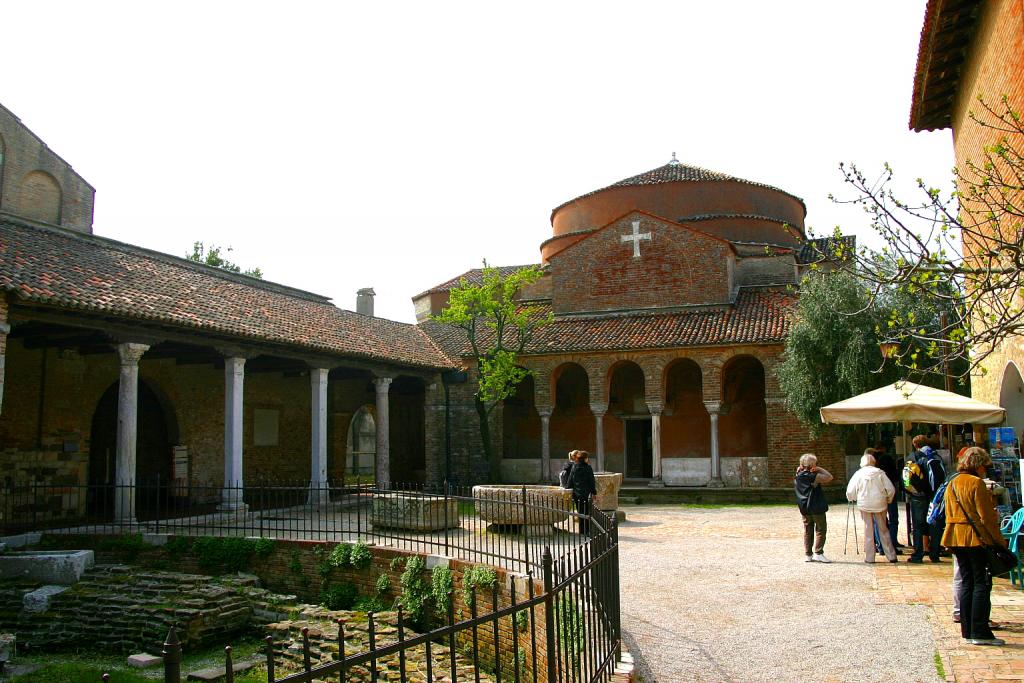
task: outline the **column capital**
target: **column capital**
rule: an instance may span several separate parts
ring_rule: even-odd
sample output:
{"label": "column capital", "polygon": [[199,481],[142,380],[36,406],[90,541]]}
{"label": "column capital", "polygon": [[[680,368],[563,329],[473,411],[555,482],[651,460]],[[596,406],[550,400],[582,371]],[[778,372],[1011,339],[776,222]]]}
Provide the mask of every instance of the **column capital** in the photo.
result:
{"label": "column capital", "polygon": [[709,415],[718,415],[721,410],[721,401],[703,401],[704,405]]}
{"label": "column capital", "polygon": [[550,418],[553,413],[553,408],[550,406],[536,406],[536,409],[540,417],[544,419]]}
{"label": "column capital", "polygon": [[375,377],[373,380],[377,393],[387,393],[391,384],[395,378],[392,377]]}
{"label": "column capital", "polygon": [[121,366],[136,366],[144,353],[151,347],[147,344],[135,343],[121,343],[116,345],[116,349],[120,359]]}
{"label": "column capital", "polygon": [[243,361],[259,355],[259,353],[253,350],[240,347],[228,346],[215,346],[215,350],[226,359],[242,359]]}
{"label": "column capital", "polygon": [[663,412],[664,406],[662,402],[654,401],[647,401],[646,404],[648,409],[652,416],[656,415],[660,416]]}
{"label": "column capital", "polygon": [[0,334],[9,334],[11,330],[11,328],[10,324],[6,323],[0,323]]}
{"label": "column capital", "polygon": [[602,403],[590,403],[589,406],[592,412],[596,416],[602,416],[606,414],[607,410],[607,405]]}

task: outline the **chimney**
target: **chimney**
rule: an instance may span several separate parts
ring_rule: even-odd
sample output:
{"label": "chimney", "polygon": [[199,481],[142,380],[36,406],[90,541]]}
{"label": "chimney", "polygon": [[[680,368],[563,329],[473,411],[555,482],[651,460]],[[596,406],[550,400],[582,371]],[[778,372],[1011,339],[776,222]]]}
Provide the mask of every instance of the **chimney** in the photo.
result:
{"label": "chimney", "polygon": [[374,299],[375,293],[373,288],[361,288],[357,293],[356,312],[359,314],[374,317]]}

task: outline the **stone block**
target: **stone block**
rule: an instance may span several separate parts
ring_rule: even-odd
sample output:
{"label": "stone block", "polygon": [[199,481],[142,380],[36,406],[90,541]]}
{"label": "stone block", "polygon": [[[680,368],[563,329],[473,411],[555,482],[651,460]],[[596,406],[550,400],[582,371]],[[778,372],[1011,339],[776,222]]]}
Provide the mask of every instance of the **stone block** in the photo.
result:
{"label": "stone block", "polygon": [[0,579],[27,579],[48,584],[71,585],[77,582],[85,571],[94,565],[94,552],[90,550],[78,551],[29,551],[7,552],[0,556]]}
{"label": "stone block", "polygon": [[597,492],[595,499],[595,506],[601,510],[616,510],[618,507],[618,494],[623,478],[623,473],[603,472],[595,473]]}
{"label": "stone block", "polygon": [[457,500],[440,497],[399,493],[381,493],[373,496],[370,520],[375,527],[408,529],[422,531],[431,531],[460,526]]}
{"label": "stone block", "polygon": [[50,607],[51,599],[55,596],[69,589],[67,586],[48,585],[27,593],[23,596],[23,609],[26,614],[35,614],[46,612]]}
{"label": "stone block", "polygon": [[[726,487],[765,488],[770,486],[767,458],[760,456],[722,457],[722,479]],[[699,487],[707,486],[710,480],[711,458],[692,457],[694,458],[666,458],[662,459],[663,477],[665,485]]]}
{"label": "stone block", "polygon": [[147,653],[140,653],[138,654],[134,654],[127,657],[127,665],[130,667],[143,669],[155,667],[163,663],[162,657],[151,655]]}
{"label": "stone block", "polygon": [[0,633],[0,662],[9,662],[14,659],[16,648],[16,635],[12,633]]}
{"label": "stone block", "polygon": [[[553,529],[552,525],[565,521],[572,510],[571,491],[558,486],[528,485],[479,485],[472,489],[477,514],[486,521],[494,525],[503,526],[521,526],[525,524],[531,532],[544,533],[551,533]],[[526,495],[525,505],[523,498],[524,488]]]}

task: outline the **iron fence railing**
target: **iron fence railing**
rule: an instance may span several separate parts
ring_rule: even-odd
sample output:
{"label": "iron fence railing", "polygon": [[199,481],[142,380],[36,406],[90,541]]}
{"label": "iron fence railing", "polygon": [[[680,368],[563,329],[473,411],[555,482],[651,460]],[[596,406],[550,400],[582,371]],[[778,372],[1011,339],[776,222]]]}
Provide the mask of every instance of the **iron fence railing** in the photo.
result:
{"label": "iron fence railing", "polygon": [[[575,510],[568,493],[554,487],[488,487],[485,493],[447,483],[436,487],[395,483],[384,489],[366,484],[341,482],[308,483],[266,482],[230,486],[194,485],[184,488],[156,480],[150,483],[66,485],[32,482],[0,485],[0,536],[40,531],[50,534],[129,534],[148,533],[187,536],[237,536],[337,542],[372,541],[407,550],[439,554],[539,574],[542,549],[549,546],[554,557],[562,557],[580,544],[582,536],[576,531],[587,521]],[[483,533],[490,527],[505,533]]]}

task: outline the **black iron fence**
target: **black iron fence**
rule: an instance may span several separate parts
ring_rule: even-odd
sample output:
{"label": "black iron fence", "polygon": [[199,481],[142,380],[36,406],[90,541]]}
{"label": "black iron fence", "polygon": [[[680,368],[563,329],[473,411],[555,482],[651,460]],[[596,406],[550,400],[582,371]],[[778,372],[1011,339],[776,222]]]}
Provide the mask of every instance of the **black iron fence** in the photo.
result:
{"label": "black iron fence", "polygon": [[[437,487],[393,482],[386,490],[367,484],[340,482],[311,483],[265,482],[241,485],[176,487],[157,480],[151,483],[68,485],[35,482],[6,484],[0,487],[0,536],[43,531],[49,534],[165,534],[183,536],[237,536],[292,540],[316,540],[333,542],[372,541],[407,550],[452,556],[520,571],[539,572],[542,548],[550,547],[554,557],[561,557],[581,543],[580,526],[587,520],[575,511],[569,492],[557,487],[511,486],[462,487],[446,484]],[[503,533],[484,533],[489,529]]]}

